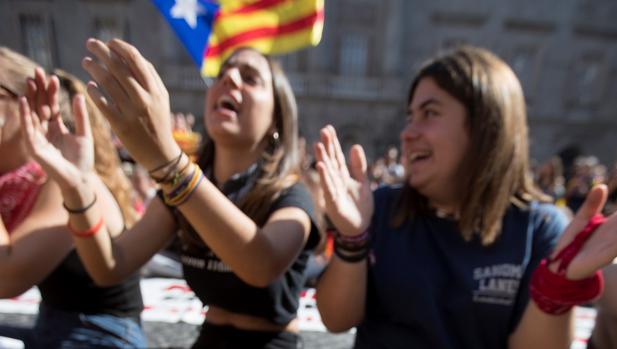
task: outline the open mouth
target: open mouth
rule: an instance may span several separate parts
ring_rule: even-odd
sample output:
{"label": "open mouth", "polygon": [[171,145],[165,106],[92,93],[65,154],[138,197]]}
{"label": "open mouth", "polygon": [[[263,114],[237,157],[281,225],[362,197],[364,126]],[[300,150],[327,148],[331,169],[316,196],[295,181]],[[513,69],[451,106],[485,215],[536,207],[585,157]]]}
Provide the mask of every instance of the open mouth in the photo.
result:
{"label": "open mouth", "polygon": [[428,152],[416,152],[409,155],[408,160],[409,164],[411,164],[423,161],[428,159],[432,155]]}
{"label": "open mouth", "polygon": [[220,97],[218,101],[217,102],[217,109],[220,109],[231,112],[236,113],[239,111],[239,103],[234,100],[234,99],[227,95],[223,95],[225,96]]}

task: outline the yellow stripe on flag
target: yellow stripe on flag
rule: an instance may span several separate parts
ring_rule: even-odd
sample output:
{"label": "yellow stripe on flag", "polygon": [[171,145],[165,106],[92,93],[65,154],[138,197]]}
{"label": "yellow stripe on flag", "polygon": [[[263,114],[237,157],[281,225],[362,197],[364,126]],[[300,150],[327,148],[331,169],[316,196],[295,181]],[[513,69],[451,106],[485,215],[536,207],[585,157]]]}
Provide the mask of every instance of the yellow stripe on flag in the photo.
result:
{"label": "yellow stripe on flag", "polygon": [[[242,45],[254,48],[261,52],[266,52],[270,54],[279,54],[295,50],[307,46],[308,41],[318,43],[321,36],[321,27],[319,31],[309,29],[274,38],[266,38],[254,40]],[[214,76],[218,74],[219,67],[228,56],[232,54],[234,50],[239,47],[235,46],[226,50],[220,55],[208,57],[205,61],[202,67],[202,75],[207,76]]]}
{"label": "yellow stripe on flag", "polygon": [[210,76],[217,75],[220,64],[238,47],[253,47],[266,54],[277,54],[287,52],[311,45],[317,45],[321,39],[323,27],[323,6],[324,0],[261,0],[255,1],[227,0],[220,3],[224,8],[216,19],[208,44],[208,48],[202,66],[202,75]]}

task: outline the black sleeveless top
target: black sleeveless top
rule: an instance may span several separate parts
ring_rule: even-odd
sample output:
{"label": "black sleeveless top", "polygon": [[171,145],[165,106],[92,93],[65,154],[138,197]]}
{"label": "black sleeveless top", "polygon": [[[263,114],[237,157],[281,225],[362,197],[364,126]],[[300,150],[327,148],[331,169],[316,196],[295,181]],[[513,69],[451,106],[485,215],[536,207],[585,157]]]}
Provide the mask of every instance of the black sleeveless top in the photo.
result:
{"label": "black sleeveless top", "polygon": [[[306,280],[304,273],[309,256],[319,241],[319,234],[315,222],[312,199],[305,186],[298,182],[281,193],[270,209],[268,215],[281,208],[288,207],[297,207],[305,211],[311,219],[311,231],[306,245],[287,271],[266,287],[262,288],[251,286],[240,279],[202,240],[178,209],[168,206],[177,221],[181,246],[181,260],[186,281],[204,305],[211,305],[220,307],[233,312],[265,318],[277,324],[285,324],[295,318],[299,303],[299,295]],[[223,193],[234,202],[253,188],[256,169],[254,165],[245,173],[234,176],[223,186]]]}
{"label": "black sleeveless top", "polygon": [[119,284],[109,287],[100,287],[96,285],[85,269],[75,249],[73,249],[54,271],[49,275],[38,285],[41,295],[43,304],[59,310],[89,314],[109,314],[124,317],[139,318],[140,314],[143,309],[143,304],[138,274],[132,275]]}

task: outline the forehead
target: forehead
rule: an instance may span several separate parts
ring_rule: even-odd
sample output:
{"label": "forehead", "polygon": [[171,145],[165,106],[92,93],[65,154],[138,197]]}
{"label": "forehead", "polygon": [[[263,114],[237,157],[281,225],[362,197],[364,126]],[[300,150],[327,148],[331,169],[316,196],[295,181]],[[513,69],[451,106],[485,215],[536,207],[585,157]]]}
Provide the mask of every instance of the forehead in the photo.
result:
{"label": "forehead", "polygon": [[416,87],[409,104],[409,107],[413,109],[419,108],[422,104],[428,100],[432,99],[443,103],[453,99],[446,91],[439,87],[433,78],[429,77],[425,77],[421,79]]}
{"label": "forehead", "polygon": [[256,70],[264,76],[269,76],[271,75],[269,63],[265,57],[259,53],[253,50],[247,49],[243,49],[235,53],[229,58],[225,64],[225,66],[234,66],[241,67],[243,66],[252,68]]}

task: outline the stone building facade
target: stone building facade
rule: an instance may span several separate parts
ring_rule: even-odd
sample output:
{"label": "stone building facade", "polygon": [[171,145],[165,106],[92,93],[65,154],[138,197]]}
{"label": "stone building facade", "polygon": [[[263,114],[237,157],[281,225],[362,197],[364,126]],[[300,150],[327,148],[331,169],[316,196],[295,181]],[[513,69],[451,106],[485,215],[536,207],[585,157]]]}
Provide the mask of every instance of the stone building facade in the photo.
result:
{"label": "stone building facade", "polygon": [[[532,156],[541,161],[567,148],[596,155],[608,165],[617,159],[617,20],[617,1],[606,0],[326,0],[326,20],[322,42],[319,46],[281,57],[297,95],[301,119],[301,132],[310,142],[316,139],[319,128],[328,123],[335,125],[346,145],[356,142],[363,144],[371,158],[382,154],[389,144],[398,144],[398,134],[403,124],[406,96],[410,78],[421,63],[438,51],[464,42],[489,48],[501,56],[515,69],[525,89],[530,123]],[[0,43],[29,55],[45,65],[63,68],[86,78],[79,61],[85,55],[84,42],[90,35],[104,39],[119,36],[135,44],[156,66],[170,90],[173,110],[202,114],[205,86],[192,62],[163,19],[148,0],[0,0]]]}

